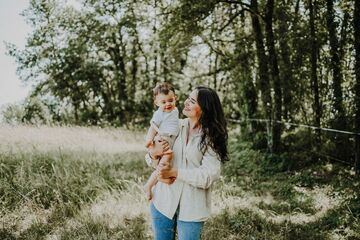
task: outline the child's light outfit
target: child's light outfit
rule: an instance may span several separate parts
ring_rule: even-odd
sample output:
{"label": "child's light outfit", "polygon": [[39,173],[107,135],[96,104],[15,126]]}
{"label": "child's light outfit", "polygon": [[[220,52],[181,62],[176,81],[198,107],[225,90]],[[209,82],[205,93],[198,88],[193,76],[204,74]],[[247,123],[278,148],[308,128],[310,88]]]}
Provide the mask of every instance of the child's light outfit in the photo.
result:
{"label": "child's light outfit", "polygon": [[151,122],[155,123],[158,126],[159,130],[158,135],[159,135],[165,139],[169,144],[171,149],[172,147],[175,139],[179,131],[179,112],[177,108],[176,107],[170,112],[165,112],[160,109],[154,112]]}

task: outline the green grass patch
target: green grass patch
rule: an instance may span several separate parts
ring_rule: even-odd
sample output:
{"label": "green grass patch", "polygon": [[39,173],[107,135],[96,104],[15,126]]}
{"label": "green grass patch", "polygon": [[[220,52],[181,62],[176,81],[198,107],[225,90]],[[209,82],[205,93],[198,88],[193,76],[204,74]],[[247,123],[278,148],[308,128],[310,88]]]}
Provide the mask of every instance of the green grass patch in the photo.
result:
{"label": "green grass patch", "polygon": [[327,239],[326,237],[327,233],[318,228],[316,224],[311,224],[299,225],[286,222],[279,224],[269,221],[250,210],[241,210],[230,213],[227,209],[220,214],[209,221],[205,226],[203,235],[203,239],[212,240],[241,239],[249,240],[256,239],[280,240],[283,239]]}
{"label": "green grass patch", "polygon": [[[113,155],[106,154],[62,152],[33,152],[31,153],[0,153],[0,191],[1,215],[5,219],[15,216],[18,220],[16,224],[7,223],[0,227],[0,239],[43,239],[57,229],[62,228],[67,221],[77,217],[83,207],[91,204],[100,196],[106,192],[120,193],[125,190],[129,181],[137,182],[148,177],[152,170],[144,163],[144,152],[128,153]],[[120,226],[116,229],[107,228],[104,224],[97,223],[91,221],[82,223],[81,227],[73,231],[60,231],[61,239],[143,239],[145,226],[143,218],[127,219],[126,227]],[[26,216],[22,216],[24,210],[28,216],[45,214],[45,221],[31,220],[31,226],[23,227]]]}
{"label": "green grass patch", "polygon": [[[317,189],[331,189],[328,196],[340,199],[338,205],[332,207],[323,215],[301,224],[297,224],[287,221],[277,225],[265,216],[261,216],[253,209],[240,210],[236,214],[225,212],[212,220],[208,227],[208,239],[225,239],[231,235],[230,239],[330,239],[334,232],[344,239],[358,239],[359,234],[360,204],[360,196],[359,180],[350,174],[350,169],[346,166],[324,161],[310,162],[307,152],[302,156],[299,148],[295,160],[290,160],[291,154],[283,154],[279,156],[267,154],[252,148],[252,144],[234,138],[230,144],[231,160],[224,167],[225,181],[230,182],[238,186],[238,190],[233,190],[233,195],[237,192],[248,192],[260,197],[269,194],[274,199],[270,202],[260,201],[256,206],[268,214],[288,216],[300,215],[311,216],[317,214],[324,206],[316,206],[315,202]],[[296,167],[288,167],[289,165],[296,166],[290,161],[299,161],[303,157],[307,163],[297,163]],[[297,191],[302,188],[305,192]]]}
{"label": "green grass patch", "polygon": [[[110,219],[115,209],[107,209],[108,204],[113,204],[114,208],[120,204],[125,204],[124,208],[134,208],[144,203],[138,204],[141,185],[151,173],[152,169],[145,165],[144,152],[133,152],[110,154],[101,154],[94,152],[58,151],[48,152],[0,152],[0,214],[2,222],[0,226],[0,239],[46,239],[52,236],[61,239],[149,239],[149,223],[142,212],[116,219]],[[342,239],[360,239],[360,202],[359,198],[360,188],[359,180],[352,176],[346,167],[332,163],[325,162],[309,163],[307,156],[306,164],[297,164],[302,154],[297,150],[296,169],[289,159],[290,155],[284,154],[280,156],[268,155],[259,150],[253,149],[253,145],[233,137],[229,147],[231,154],[231,160],[223,166],[223,184],[217,184],[216,193],[221,195],[221,200],[230,200],[225,204],[233,204],[232,209],[226,207],[207,221],[203,233],[203,239],[210,240],[235,239],[331,239],[335,233]],[[308,217],[317,215],[321,209],[315,197],[317,189],[330,189],[329,196],[341,199],[337,204],[316,218],[299,223],[289,220],[290,216],[301,215]],[[236,207],[237,203],[242,204],[248,200],[255,203]],[[100,215],[92,214],[93,206],[100,210]],[[126,205],[129,200],[132,204]]]}

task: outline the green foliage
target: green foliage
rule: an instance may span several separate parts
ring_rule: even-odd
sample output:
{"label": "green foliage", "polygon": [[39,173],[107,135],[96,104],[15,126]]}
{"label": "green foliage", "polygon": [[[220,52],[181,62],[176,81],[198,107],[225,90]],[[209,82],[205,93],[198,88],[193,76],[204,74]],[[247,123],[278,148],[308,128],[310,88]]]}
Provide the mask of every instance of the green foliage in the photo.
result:
{"label": "green foliage", "polygon": [[313,149],[315,145],[314,140],[314,135],[311,131],[307,130],[296,129],[285,133],[283,139],[282,154],[276,154],[270,155],[265,159],[267,159],[268,167],[275,171],[291,171],[301,169],[313,163],[315,158]]}
{"label": "green foliage", "polygon": [[[280,157],[253,150],[250,142],[235,140],[230,143],[231,159],[224,167],[225,178],[231,186],[238,186],[225,192],[231,196],[247,196],[244,192],[250,193],[260,197],[271,196],[271,201],[265,199],[260,201],[250,208],[244,207],[240,209],[225,209],[222,213],[211,219],[205,227],[205,233],[206,239],[330,239],[335,232],[345,239],[357,239],[359,222],[359,179],[349,174],[349,169],[345,170],[343,166],[333,163],[320,163],[303,165],[295,169],[284,167],[286,160],[285,154]],[[311,216],[318,213],[323,206],[319,207],[317,202],[321,200],[312,195],[323,187],[332,190],[326,194],[330,198],[336,198],[340,197],[341,201],[323,215],[311,221],[299,224],[292,222],[290,216],[301,215]],[[270,219],[274,216],[289,216],[289,220],[285,220],[277,223]],[[308,141],[301,140],[307,134],[298,133],[297,138],[291,137],[305,143]],[[289,143],[289,148],[294,143]]]}
{"label": "green foliage", "polygon": [[[89,239],[89,235],[93,239],[148,239],[144,216],[124,219],[124,224],[109,228],[108,224],[90,217],[81,217],[80,213],[84,207],[93,203],[98,197],[106,192],[118,194],[126,190],[129,181],[135,182],[140,178],[150,175],[151,169],[143,162],[144,153],[126,153],[118,155],[98,154],[83,152],[54,152],[42,153],[38,152],[28,153],[1,152],[0,157],[0,189],[1,215],[14,214],[22,208],[27,209],[29,208],[50,213],[46,215],[46,221],[31,221],[29,226],[24,229],[19,229],[19,226],[8,223],[2,226],[0,233],[0,239],[44,239],[56,231],[60,239]],[[65,224],[70,220],[79,222],[79,226],[74,228]],[[20,218],[27,216],[16,216]]]}
{"label": "green foliage", "polygon": [[[353,21],[354,1],[320,1],[316,3],[309,1],[278,2],[253,0],[249,3],[240,1],[196,1],[184,0],[174,1],[102,1],[79,1],[78,7],[53,1],[32,0],[23,15],[34,31],[28,36],[25,49],[20,49],[11,43],[7,44],[8,54],[15,59],[18,67],[17,71],[22,80],[35,86],[30,98],[20,106],[9,106],[4,113],[5,122],[23,122],[33,124],[59,123],[81,125],[141,127],[147,126],[153,111],[151,90],[157,82],[170,82],[176,87],[178,95],[178,105],[180,109],[188,93],[195,85],[207,85],[218,91],[227,117],[239,119],[264,118],[352,130],[358,121],[354,121],[355,113],[360,111],[356,105],[354,88],[356,84],[354,50],[355,46]],[[275,154],[266,158],[261,164],[270,171],[289,171],[305,167],[318,159],[314,154],[324,154],[315,149],[315,144],[323,144],[332,157],[348,163],[354,163],[353,142],[346,137],[322,137],[319,143],[305,131],[295,131],[277,126],[268,129],[252,121],[249,133],[246,138],[252,139],[254,148],[260,150],[273,149]],[[266,18],[270,12],[272,17]]]}
{"label": "green foliage", "polygon": [[254,212],[247,210],[240,210],[230,213],[228,209],[221,214],[211,220],[208,225],[205,225],[204,234],[205,238],[210,240],[215,239],[256,239],[323,239],[327,239],[326,235],[326,231],[321,231],[316,224],[299,225],[286,222],[280,224],[276,224],[268,221]]}
{"label": "green foliage", "polygon": [[203,237],[210,240],[221,239],[277,239],[275,238],[270,238],[271,236],[275,237],[275,236],[279,237],[279,235],[273,232],[276,227],[274,224],[268,222],[256,214],[251,211],[247,210],[242,210],[231,213],[227,210],[211,220],[205,226]]}
{"label": "green foliage", "polygon": [[14,235],[10,229],[6,229],[2,228],[0,230],[0,238],[6,240],[16,240],[16,236]]}
{"label": "green foliage", "polygon": [[4,106],[2,110],[2,121],[8,124],[16,124],[22,122],[22,121],[24,114],[24,107],[20,104],[9,104],[5,106]]}
{"label": "green foliage", "polygon": [[[74,122],[71,111],[71,109],[66,109],[58,105],[59,103],[55,101],[51,101],[50,98],[42,98],[39,96],[31,96],[26,98],[23,102],[19,103],[6,105],[2,110],[1,113],[3,117],[2,122],[9,124],[21,124],[44,125],[48,125],[56,123],[68,124]],[[90,118],[87,118],[86,121],[90,121]],[[83,115],[87,115],[86,111]]]}
{"label": "green foliage", "polygon": [[[143,174],[146,168],[142,161],[138,162],[126,163],[124,156],[120,156],[112,162],[99,164],[98,162],[90,161],[84,161],[71,154],[67,154],[55,155],[51,154],[17,155],[9,155],[1,153],[0,158],[0,175],[2,183],[0,188],[2,205],[8,208],[14,207],[24,201],[31,201],[38,204],[46,209],[55,204],[65,204],[70,203],[75,206],[80,207],[82,203],[92,201],[105,189],[112,191],[121,191],[124,187],[123,183],[121,179],[128,179],[140,177],[136,173]],[[130,172],[126,174],[128,168],[132,169],[136,167],[136,171]],[[129,157],[134,158],[134,154],[130,154]],[[140,155],[136,156],[139,160]]]}
{"label": "green foliage", "polygon": [[236,178],[240,178],[244,175],[249,174],[256,174],[259,170],[259,166],[264,159],[264,156],[258,151],[250,149],[250,143],[242,141],[239,139],[234,139],[229,145],[230,159],[231,160],[224,165],[223,171],[226,176],[230,176]]}
{"label": "green foliage", "polygon": [[28,98],[25,103],[24,106],[25,104],[24,114],[22,118],[22,122],[30,124],[36,124],[34,125],[45,124],[49,124],[51,121],[51,116],[48,108],[39,98],[33,97],[35,98]]}

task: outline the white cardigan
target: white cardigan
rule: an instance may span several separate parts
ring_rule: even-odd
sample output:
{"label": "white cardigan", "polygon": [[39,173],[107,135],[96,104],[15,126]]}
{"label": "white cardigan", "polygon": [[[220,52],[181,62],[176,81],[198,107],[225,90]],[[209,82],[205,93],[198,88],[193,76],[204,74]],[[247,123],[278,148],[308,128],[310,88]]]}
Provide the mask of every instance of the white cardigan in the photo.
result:
{"label": "white cardigan", "polygon": [[[180,120],[180,130],[173,147],[173,155],[172,166],[178,170],[178,175],[176,181],[170,185],[160,182],[156,184],[153,190],[153,203],[157,210],[169,218],[172,219],[179,205],[179,212],[178,219],[182,221],[192,221],[197,222],[204,221],[210,216],[211,208],[211,189],[212,183],[220,177],[220,173],[221,163],[219,158],[215,152],[209,147],[203,155],[199,149],[199,145],[201,138],[201,133],[195,134],[191,137],[186,146],[186,138],[188,130],[188,119]],[[149,166],[153,166],[153,161],[147,154],[145,158]]]}

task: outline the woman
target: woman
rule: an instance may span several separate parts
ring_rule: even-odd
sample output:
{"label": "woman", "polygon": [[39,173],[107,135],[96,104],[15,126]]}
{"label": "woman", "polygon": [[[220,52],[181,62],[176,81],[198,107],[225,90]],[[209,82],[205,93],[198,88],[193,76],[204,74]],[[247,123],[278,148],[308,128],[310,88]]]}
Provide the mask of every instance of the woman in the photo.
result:
{"label": "woman", "polygon": [[[159,174],[159,181],[153,190],[153,199],[151,205],[151,214],[155,240],[170,240],[175,239],[176,227],[178,230],[178,236],[179,240],[199,240],[204,222],[210,215],[210,196],[212,183],[219,178],[221,162],[228,161],[227,145],[226,147],[228,137],[223,110],[218,96],[216,92],[210,88],[206,87],[197,87],[189,96],[184,105],[183,113],[187,118],[180,121],[180,131],[173,146],[173,162],[172,167],[168,166],[158,166]],[[157,160],[163,152],[168,149],[168,144],[164,141],[156,143],[145,157],[149,165],[156,166]]]}

